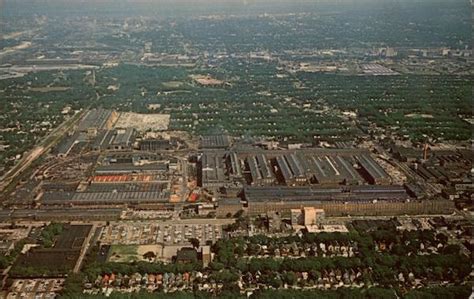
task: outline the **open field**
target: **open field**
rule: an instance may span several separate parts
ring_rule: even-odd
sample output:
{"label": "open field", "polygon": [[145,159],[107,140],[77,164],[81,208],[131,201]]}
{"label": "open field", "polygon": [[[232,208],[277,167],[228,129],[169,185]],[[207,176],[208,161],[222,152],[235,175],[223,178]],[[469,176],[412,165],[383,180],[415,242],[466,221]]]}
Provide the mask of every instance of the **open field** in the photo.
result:
{"label": "open field", "polygon": [[138,253],[138,246],[136,245],[112,245],[110,248],[108,258],[107,256],[107,261],[114,262],[127,262],[138,261],[142,259]]}
{"label": "open field", "polygon": [[[164,249],[162,245],[158,244],[152,245],[111,245],[107,259],[107,261],[112,262],[125,262],[142,261],[146,261],[144,255],[151,252],[159,259],[163,258]],[[174,250],[173,256],[176,252]]]}

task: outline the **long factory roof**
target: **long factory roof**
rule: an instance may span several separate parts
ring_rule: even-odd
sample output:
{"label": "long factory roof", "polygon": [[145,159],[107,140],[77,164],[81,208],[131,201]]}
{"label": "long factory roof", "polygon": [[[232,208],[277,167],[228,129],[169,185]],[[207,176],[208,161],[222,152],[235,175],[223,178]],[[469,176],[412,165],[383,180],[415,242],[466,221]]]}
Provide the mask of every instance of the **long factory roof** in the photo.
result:
{"label": "long factory roof", "polygon": [[346,186],[326,188],[309,186],[301,187],[272,186],[270,187],[248,187],[244,188],[244,197],[249,203],[256,202],[277,202],[281,201],[285,202],[300,201],[330,201],[334,200],[351,201],[393,200],[407,199],[409,197],[405,189],[401,186],[383,186],[365,185],[363,186]]}
{"label": "long factory roof", "polygon": [[202,182],[220,181],[224,181],[225,180],[223,160],[225,153],[220,151],[216,152],[206,152],[202,155],[201,159],[202,167]]}
{"label": "long factory roof", "polygon": [[168,202],[169,198],[169,191],[158,191],[154,190],[146,191],[116,191],[91,192],[49,192],[42,197],[41,201],[45,204],[67,204],[69,203],[92,204],[100,202],[108,203],[135,202]]}
{"label": "long factory roof", "polygon": [[369,156],[367,155],[358,155],[356,157],[359,162],[373,178],[378,179],[384,179],[389,178],[388,174],[382,169],[378,163]]}
{"label": "long factory roof", "polygon": [[163,162],[154,163],[141,165],[125,164],[117,164],[103,165],[99,166],[95,169],[95,173],[99,174],[102,173],[122,173],[145,172],[161,172],[167,170],[167,164]]}
{"label": "long factory roof", "polygon": [[93,109],[89,111],[88,111],[79,124],[78,129],[80,131],[84,131],[90,128],[94,128],[101,129],[104,127],[112,112],[111,110],[97,109]]}
{"label": "long factory roof", "polygon": [[226,148],[230,146],[229,137],[226,135],[210,135],[206,136],[201,136],[200,145],[201,148]]}

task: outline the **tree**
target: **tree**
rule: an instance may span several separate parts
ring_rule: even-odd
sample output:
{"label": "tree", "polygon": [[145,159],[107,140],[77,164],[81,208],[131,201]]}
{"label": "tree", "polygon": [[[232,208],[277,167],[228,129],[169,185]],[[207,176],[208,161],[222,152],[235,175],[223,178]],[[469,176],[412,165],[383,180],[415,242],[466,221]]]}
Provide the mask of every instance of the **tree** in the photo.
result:
{"label": "tree", "polygon": [[197,249],[198,247],[199,249],[200,243],[199,239],[195,238],[190,238],[189,240],[193,247]]}
{"label": "tree", "polygon": [[219,262],[215,261],[214,261],[210,263],[209,266],[212,270],[219,271],[223,269],[224,269],[225,265]]}
{"label": "tree", "polygon": [[146,252],[143,256],[143,258],[148,260],[152,260],[156,258],[156,254],[154,252],[150,251],[148,252]]}
{"label": "tree", "polygon": [[282,281],[285,283],[289,285],[294,285],[297,281],[297,277],[295,273],[293,272],[285,272],[282,276]]}
{"label": "tree", "polygon": [[238,211],[234,214],[234,218],[237,218],[238,219],[242,217],[244,212],[244,210],[240,210]]}
{"label": "tree", "polygon": [[458,254],[460,251],[460,246],[457,244],[449,244],[443,248],[443,254],[448,254],[446,255],[453,254]]}
{"label": "tree", "polygon": [[366,293],[366,298],[373,299],[386,298],[390,299],[391,298],[399,298],[393,289],[369,288]]}

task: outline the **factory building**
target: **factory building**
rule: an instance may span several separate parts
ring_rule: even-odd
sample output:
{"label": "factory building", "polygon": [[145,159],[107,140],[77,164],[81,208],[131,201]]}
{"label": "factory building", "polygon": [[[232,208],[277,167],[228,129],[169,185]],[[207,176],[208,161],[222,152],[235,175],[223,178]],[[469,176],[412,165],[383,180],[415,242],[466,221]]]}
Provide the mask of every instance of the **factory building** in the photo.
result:
{"label": "factory building", "polygon": [[243,177],[242,168],[242,164],[241,166],[240,160],[235,152],[230,152],[228,155],[228,161],[230,165],[230,170],[231,176],[235,178],[240,179]]}
{"label": "factory building", "polygon": [[421,149],[409,148],[401,146],[392,146],[390,150],[394,157],[398,160],[402,162],[412,162],[421,161],[423,158],[423,152]]}
{"label": "factory building", "polygon": [[293,175],[296,185],[303,185],[306,183],[307,179],[303,168],[300,161],[294,153],[290,153],[292,154],[286,154],[284,157],[288,164]]}
{"label": "factory building", "polygon": [[410,198],[405,189],[401,186],[378,186],[366,185],[364,186],[351,186],[325,187],[327,188],[306,186],[302,187],[288,187],[284,186],[262,187],[248,187],[244,188],[243,196],[245,205],[249,213],[254,214],[264,213],[267,211],[287,211],[304,207],[319,207],[322,203],[333,202],[338,202],[343,204],[362,203],[373,203],[377,201],[399,201],[403,202]]}
{"label": "factory building", "polygon": [[32,210],[30,209],[9,211],[9,215],[5,217],[0,219],[8,219],[14,221],[22,220],[37,221],[104,221],[119,220],[123,213],[123,209],[111,208],[96,209],[74,208],[69,207],[66,209],[40,209]]}
{"label": "factory building", "polygon": [[136,133],[135,129],[131,128],[126,128],[128,129],[116,129],[115,132],[114,137],[110,144],[110,149],[119,150],[131,150],[135,139]]}
{"label": "factory building", "polygon": [[417,173],[427,181],[431,183],[438,183],[442,182],[447,181],[449,176],[445,172],[441,167],[433,165],[416,165],[415,169]]}
{"label": "factory building", "polygon": [[198,161],[198,168],[200,168],[200,177],[197,178],[201,186],[207,188],[218,188],[223,186],[229,183],[228,176],[225,175],[226,171],[225,159],[226,153],[222,151],[207,151],[202,153],[202,154]]}
{"label": "factory building", "polygon": [[303,185],[307,182],[307,178],[305,174],[304,169],[299,160],[295,154],[291,153],[276,157],[276,163],[278,167],[280,174],[283,179],[284,183],[289,186]]}
{"label": "factory building", "polygon": [[360,185],[362,186],[342,186],[330,187],[308,186],[294,187],[280,186],[258,187],[249,186],[244,188],[244,199],[249,203],[254,202],[301,201],[313,201],[317,200],[330,201],[363,201],[386,200],[407,200],[409,197],[404,187],[396,185],[390,186]]}
{"label": "factory building", "polygon": [[379,184],[386,185],[391,184],[391,178],[379,164],[368,155],[362,153],[362,155],[355,156],[359,164],[364,175],[371,184]]}
{"label": "factory building", "polygon": [[118,164],[100,165],[95,170],[95,174],[101,175],[112,174],[121,174],[144,173],[162,173],[168,171],[168,164],[164,162],[153,163],[140,165]]}
{"label": "factory building", "polygon": [[78,126],[78,131],[83,132],[87,132],[89,136],[96,136],[99,131],[111,129],[113,125],[116,121],[118,119],[118,115],[115,111],[102,109],[93,109],[89,110],[80,122]]}
{"label": "factory building", "polygon": [[[422,213],[427,214],[449,214],[453,212],[455,207],[451,201],[445,200],[440,200],[406,201],[409,197],[402,187],[382,186],[352,186],[353,190],[332,190],[330,189],[317,192],[310,187],[247,187],[244,192],[245,193],[244,210],[249,215],[258,215],[273,211],[282,213],[282,215],[291,216],[291,209],[301,209],[304,207],[312,207],[316,209],[324,209],[325,215],[332,216],[361,215],[391,215],[418,214]],[[353,194],[343,194],[348,192]]]}
{"label": "factory building", "polygon": [[146,140],[143,140],[139,142],[139,149],[142,151],[156,151],[169,150],[173,149],[173,147],[170,141],[171,140],[159,139],[150,139]]}
{"label": "factory building", "polygon": [[414,170],[427,181],[432,183],[451,184],[461,183],[470,178],[466,175],[471,171],[473,156],[472,151],[466,150],[460,150],[456,151],[450,150],[434,150],[430,152],[430,158],[413,165]]}
{"label": "factory building", "polygon": [[[236,149],[228,152],[220,151],[225,157],[224,164],[218,159],[204,168],[206,173],[200,173],[204,179],[214,177],[211,184],[215,187],[229,187],[228,183],[247,184],[254,186],[266,186],[278,184],[289,186],[319,185],[326,186],[377,184],[391,185],[391,178],[386,172],[370,155],[366,150],[346,149],[334,149],[330,151],[325,149],[270,150],[252,149]],[[205,162],[209,160],[212,150],[204,151],[203,157]]]}
{"label": "factory building", "polygon": [[142,154],[140,155],[126,152],[124,153],[114,153],[103,158],[95,169],[95,174],[98,175],[139,174],[161,174],[166,173],[169,169],[169,165],[170,161],[157,154]]}
{"label": "factory building", "polygon": [[155,204],[159,203],[161,204],[168,203],[170,196],[169,191],[164,190],[162,191],[136,192],[119,192],[115,191],[109,192],[76,192],[67,196],[61,196],[61,194],[57,194],[53,197],[51,193],[48,197],[43,196],[41,199],[42,205],[49,206],[66,206],[70,205],[77,206],[85,205],[90,206],[119,206],[131,204]]}
{"label": "factory building", "polygon": [[286,185],[290,186],[294,186],[296,184],[296,180],[293,175],[286,160],[283,156],[280,156],[276,157],[276,160],[280,174],[283,178],[284,181]]}
{"label": "factory building", "polygon": [[164,192],[167,188],[167,184],[159,182],[127,182],[123,183],[111,182],[103,183],[91,182],[87,187],[86,192],[92,193],[117,192]]}
{"label": "factory building", "polygon": [[98,133],[92,145],[92,149],[96,151],[111,150],[129,150],[133,149],[133,145],[135,140],[136,134],[135,129],[131,128],[125,129],[120,129],[101,131]]}
{"label": "factory building", "polygon": [[113,138],[113,131],[111,130],[103,130],[98,132],[91,146],[92,150],[97,151],[107,150],[110,143]]}
{"label": "factory building", "polygon": [[363,184],[365,181],[354,168],[350,161],[350,157],[346,157],[337,155],[316,155],[309,153],[305,153],[302,159],[305,163],[307,176],[310,177],[311,181],[320,184],[326,185],[343,184],[352,185]]}
{"label": "factory building", "polygon": [[259,154],[255,156],[249,156],[246,160],[249,167],[250,172],[251,176],[251,185],[270,185],[275,183],[276,178],[270,165],[266,157],[262,154]]}
{"label": "factory building", "polygon": [[84,144],[87,142],[87,137],[86,139],[85,133],[80,132],[76,132],[73,134],[65,138],[55,147],[54,151],[57,155],[59,158],[65,157],[71,152],[74,147],[81,143]]}
{"label": "factory building", "polygon": [[226,135],[210,135],[208,136],[201,136],[199,146],[199,148],[204,149],[226,149],[230,147],[230,137]]}
{"label": "factory building", "polygon": [[227,198],[219,200],[216,206],[216,216],[220,218],[228,218],[229,215],[233,216],[242,209],[243,206],[240,198]]}

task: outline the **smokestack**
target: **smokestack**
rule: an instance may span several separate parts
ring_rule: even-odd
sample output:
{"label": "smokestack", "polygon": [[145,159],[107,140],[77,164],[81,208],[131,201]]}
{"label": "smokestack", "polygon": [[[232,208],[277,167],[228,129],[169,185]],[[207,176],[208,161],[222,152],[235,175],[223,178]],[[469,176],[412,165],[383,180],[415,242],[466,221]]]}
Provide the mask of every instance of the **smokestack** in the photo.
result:
{"label": "smokestack", "polygon": [[428,158],[428,151],[429,149],[428,144],[425,143],[424,145],[423,152],[423,160],[427,160]]}

